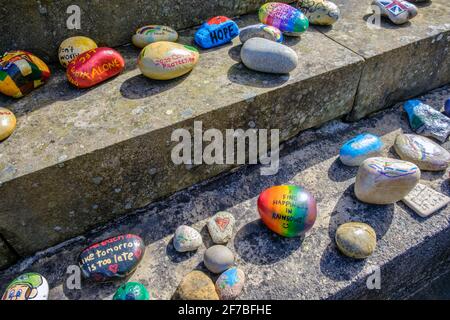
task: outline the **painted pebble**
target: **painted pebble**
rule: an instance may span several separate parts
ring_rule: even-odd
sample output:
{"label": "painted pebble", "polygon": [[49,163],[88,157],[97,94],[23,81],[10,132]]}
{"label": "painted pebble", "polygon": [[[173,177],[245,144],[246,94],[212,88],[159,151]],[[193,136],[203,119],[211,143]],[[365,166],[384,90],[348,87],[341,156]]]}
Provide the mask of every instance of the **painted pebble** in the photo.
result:
{"label": "painted pebble", "polygon": [[419,183],[402,201],[409,207],[422,217],[427,217],[437,211],[441,209],[450,203],[450,198],[443,194],[425,185]]}
{"label": "painted pebble", "polygon": [[44,84],[49,78],[51,73],[49,67],[40,59],[31,53],[24,51],[12,51],[6,53],[0,57],[0,92],[5,95],[15,98],[20,98],[32,91],[34,89]]}
{"label": "painted pebble", "polygon": [[155,42],[161,41],[176,42],[178,39],[178,33],[173,29],[167,26],[157,25],[150,25],[139,28],[136,32],[132,37],[132,41],[135,46],[139,48],[143,48],[148,45]]}
{"label": "painted pebble", "polygon": [[223,300],[232,300],[237,298],[241,293],[243,289],[245,282],[245,276],[244,272],[236,267],[232,267],[221,274],[217,280],[215,285],[220,299]]}
{"label": "painted pebble", "polygon": [[11,282],[8,286],[2,297],[2,300],[48,300],[49,286],[47,280],[41,275],[37,273],[27,273],[18,277]]}
{"label": "painted pebble", "polygon": [[135,282],[128,282],[128,283],[121,285],[117,290],[114,296],[113,295],[113,300],[150,300],[150,296],[146,288],[141,283]]}
{"label": "painted pebble", "polygon": [[412,4],[407,1],[401,0],[373,0],[371,3],[381,9],[381,15],[389,18],[393,23],[398,25],[403,24],[407,22],[418,14],[418,10],[416,6]]}
{"label": "painted pebble", "polygon": [[360,201],[371,204],[391,204],[401,200],[415,187],[419,180],[421,173],[419,168],[414,164],[410,162],[400,160],[381,157],[376,157],[365,160],[358,170],[354,189],[356,196]]}
{"label": "painted pebble", "polygon": [[241,59],[244,65],[251,70],[268,73],[281,74],[287,74],[296,68],[298,64],[298,57],[295,51],[285,45],[261,38],[252,38],[246,41],[241,50]]}
{"label": "painted pebble", "polygon": [[213,281],[204,273],[200,271],[196,270],[186,275],[181,282],[176,292],[176,297],[182,300],[219,300]]}
{"label": "painted pebble", "polygon": [[364,259],[372,255],[376,247],[377,242],[375,230],[370,226],[364,223],[356,222],[350,222],[339,226],[336,232],[335,239],[337,245],[340,251],[346,256],[357,259]]}
{"label": "painted pebble", "polygon": [[202,25],[197,31],[194,38],[196,44],[200,46],[201,48],[206,49],[217,47],[230,42],[239,35],[239,28],[237,24],[232,20],[226,17],[222,16],[218,16],[213,18],[212,18]]}
{"label": "painted pebble", "polygon": [[219,244],[224,244],[228,242],[232,237],[235,223],[235,218],[231,213],[225,212],[219,212],[211,218],[207,224],[208,230],[214,243]]}
{"label": "painted pebble", "polygon": [[409,124],[414,132],[422,135],[434,138],[441,142],[445,142],[450,134],[450,119],[430,106],[425,104],[418,100],[408,100],[403,106],[408,116]]}
{"label": "painted pebble", "polygon": [[422,136],[410,134],[399,134],[396,139],[394,146],[396,152],[403,160],[411,162],[417,165],[421,170],[428,171],[438,171],[445,170],[450,163],[450,153],[432,140]]}
{"label": "painted pebble", "polygon": [[235,258],[233,253],[228,247],[221,245],[214,245],[206,250],[204,254],[204,263],[208,270],[214,273],[221,273],[226,270],[233,266]]}
{"label": "painted pebble", "polygon": [[444,108],[444,112],[449,118],[450,114],[450,99],[448,99],[445,101]]}
{"label": "painted pebble", "polygon": [[191,71],[195,67],[199,60],[199,51],[194,47],[171,42],[161,41],[146,46],[141,52],[138,59],[138,66],[143,74],[145,76],[151,79],[160,80],[167,80],[179,77]]}
{"label": "painted pebble", "polygon": [[291,185],[283,185],[269,188],[265,190],[260,194],[257,202],[259,214],[263,222],[269,229],[282,236],[289,237],[293,237],[301,235],[311,229],[315,222],[317,214],[317,205],[313,196],[302,187]]}
{"label": "painted pebble", "polygon": [[12,134],[16,127],[16,118],[14,114],[9,110],[5,108],[0,108],[0,141],[1,141],[7,138]]}
{"label": "painted pebble", "polygon": [[289,5],[282,3],[274,2],[270,2],[265,4],[260,8],[258,13],[260,22],[264,24],[273,26],[277,28],[285,34],[291,36],[299,36],[309,28],[309,22],[306,16],[299,10]]}
{"label": "painted pebble", "polygon": [[299,0],[298,5],[300,9],[305,15],[308,19],[311,24],[320,25],[331,25],[335,23],[340,17],[340,11],[338,6],[331,1],[321,0]]}
{"label": "painted pebble", "polygon": [[68,64],[75,58],[82,53],[97,48],[97,44],[91,39],[87,37],[81,36],[74,36],[76,37],[71,37],[63,41],[60,46],[58,52],[59,60],[61,64],[64,68],[67,68]]}
{"label": "painted pebble", "polygon": [[369,158],[379,156],[383,148],[383,143],[380,138],[375,135],[367,133],[359,135],[352,139],[348,141],[341,147],[340,152],[340,159],[343,164],[349,166],[357,166],[361,165],[363,161]]}
{"label": "painted pebble", "polygon": [[124,234],[104,240],[98,243],[94,244],[82,251],[79,257],[79,264],[83,274],[87,279],[100,282],[112,281],[118,279],[125,278],[135,270],[142,259],[145,251],[145,246],[143,241],[139,236],[131,234]]}
{"label": "painted pebble", "polygon": [[175,249],[179,252],[183,252],[194,251],[198,249],[203,243],[202,238],[199,232],[193,228],[188,226],[183,225],[177,228],[175,232],[173,242]]}
{"label": "painted pebble", "polygon": [[78,88],[88,88],[98,84],[121,73],[125,66],[125,62],[121,54],[114,49],[103,47],[87,51],[79,55],[69,63],[66,74],[69,81],[71,83]]}
{"label": "painted pebble", "polygon": [[270,26],[263,24],[254,24],[256,25],[251,25],[241,29],[239,37],[241,42],[244,43],[249,39],[257,37],[262,38],[276,42],[281,43],[283,42],[283,35],[281,31],[276,27]]}

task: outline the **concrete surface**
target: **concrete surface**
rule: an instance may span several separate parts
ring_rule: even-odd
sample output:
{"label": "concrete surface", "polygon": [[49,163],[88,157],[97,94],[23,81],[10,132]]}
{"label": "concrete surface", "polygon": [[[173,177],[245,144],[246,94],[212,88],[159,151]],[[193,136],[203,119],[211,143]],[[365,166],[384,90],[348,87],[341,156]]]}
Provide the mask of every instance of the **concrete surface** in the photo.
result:
{"label": "concrete surface", "polygon": [[[300,38],[290,38],[287,43],[301,56],[298,68],[289,75],[267,75],[248,70],[239,63],[239,40],[219,48],[202,52],[199,64],[190,74],[171,81],[161,82],[149,80],[141,75],[135,64],[139,51],[131,46],[118,48],[127,61],[127,68],[123,74],[91,90],[78,90],[69,85],[61,68],[53,66],[54,74],[50,82],[23,99],[15,100],[0,97],[0,106],[9,106],[19,119],[15,133],[0,145],[0,190],[3,199],[0,203],[0,231],[4,238],[22,257],[80,234],[113,218],[142,207],[153,201],[213,176],[230,168],[224,165],[214,166],[175,166],[170,157],[172,148],[178,143],[171,141],[171,133],[178,128],[187,128],[192,131],[194,121],[203,121],[204,130],[211,128],[223,130],[230,128],[280,128],[283,141],[303,130],[350,113],[362,67],[362,58],[314,30],[310,30]],[[182,33],[181,43],[191,43],[194,29]],[[256,16],[250,15],[238,21],[241,26],[257,22]]]}
{"label": "concrete surface", "polygon": [[[406,116],[399,105],[373,117],[353,124],[332,121],[318,129],[307,130],[285,144],[281,152],[280,170],[277,175],[265,177],[260,175],[259,166],[248,166],[175,194],[164,201],[155,203],[102,229],[88,234],[62,246],[27,259],[0,273],[0,287],[4,288],[9,281],[24,271],[39,271],[48,278],[51,288],[50,299],[109,299],[121,283],[103,284],[82,283],[82,290],[70,290],[65,287],[66,267],[75,263],[81,249],[98,240],[122,233],[136,233],[144,238],[147,248],[142,262],[130,280],[141,281],[159,299],[170,299],[182,277],[195,268],[203,269],[202,254],[211,241],[205,227],[208,218],[220,210],[232,211],[237,221],[236,232],[228,246],[236,253],[237,265],[246,272],[247,280],[241,299],[316,299],[407,298],[449,266],[450,258],[449,206],[426,219],[421,218],[401,203],[384,206],[367,205],[355,200],[353,186],[357,168],[344,167],[337,158],[339,148],[345,140],[359,133],[370,132],[381,136],[386,145],[384,154],[393,156],[391,147],[399,131],[410,132]],[[283,239],[271,232],[260,222],[255,203],[260,192],[273,185],[286,183],[301,184],[314,194],[318,202],[319,214],[315,225],[305,238]],[[337,252],[333,239],[337,226],[348,221],[360,221],[370,224],[377,232],[378,246],[374,254],[365,261],[357,261],[344,257]],[[189,224],[201,231],[205,244],[195,253],[180,254],[175,251],[171,242],[173,232],[180,224]],[[421,182],[445,194],[450,194],[447,172],[423,172]],[[428,94],[420,99],[440,110],[446,98],[450,98],[450,87],[446,86]],[[368,291],[365,281],[374,267],[381,267],[381,290]],[[450,141],[442,145],[450,151]]]}
{"label": "concrete surface", "polygon": [[398,26],[391,23],[388,19],[382,18],[380,28],[370,28],[366,22],[371,20],[372,11],[370,7],[371,1],[351,0],[334,0],[341,10],[342,18],[331,27],[317,27],[322,33],[366,59],[353,111],[349,116],[348,120],[357,120],[375,111],[391,106],[397,102],[441,86],[450,82],[450,8],[448,0],[435,0],[425,3],[418,3],[419,14],[409,22]]}
{"label": "concrete surface", "polygon": [[[231,1],[213,0],[208,1],[198,0],[132,0],[88,0],[22,0],[20,1],[3,1],[0,10],[0,21],[2,21],[2,31],[0,35],[0,52],[17,49],[28,50],[47,60],[58,61],[57,52],[60,43],[67,38],[76,35],[85,35],[90,37],[102,46],[119,46],[131,42],[131,37],[137,28],[150,24],[161,24],[170,26],[178,30],[202,24],[206,19],[218,15],[223,15],[233,17],[255,11],[267,1],[261,0],[235,0]],[[71,15],[67,13],[68,6],[77,5],[81,11],[81,30],[68,30],[66,22]],[[279,2],[294,2],[291,0],[280,0]]]}

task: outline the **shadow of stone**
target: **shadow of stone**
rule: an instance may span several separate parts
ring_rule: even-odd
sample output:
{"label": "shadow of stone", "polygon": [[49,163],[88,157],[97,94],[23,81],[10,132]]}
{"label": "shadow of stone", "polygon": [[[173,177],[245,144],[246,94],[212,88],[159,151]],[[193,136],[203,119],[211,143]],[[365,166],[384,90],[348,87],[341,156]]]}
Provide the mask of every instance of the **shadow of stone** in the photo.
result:
{"label": "shadow of stone", "polygon": [[285,34],[283,44],[287,46],[294,46],[301,42],[301,36],[297,37],[293,36],[286,36]]}
{"label": "shadow of stone", "polygon": [[229,69],[228,74],[228,78],[231,82],[243,85],[261,88],[271,88],[279,86],[285,83],[289,80],[290,76],[288,74],[284,75],[280,75],[264,73],[251,70],[246,68],[243,64],[239,63],[234,65]]}
{"label": "shadow of stone", "polygon": [[347,257],[340,253],[333,240],[333,242],[328,245],[323,254],[320,261],[320,269],[321,273],[327,277],[336,281],[349,281],[362,271],[366,262],[365,260],[358,260]]}
{"label": "shadow of stone", "polygon": [[203,243],[206,248],[207,249],[215,244],[213,241],[211,237],[208,229],[207,224],[201,229],[200,233],[202,237],[203,241]]}
{"label": "shadow of stone", "polygon": [[240,63],[241,62],[240,53],[242,48],[242,44],[235,46],[229,49],[231,50],[228,51],[228,55],[235,61]]}
{"label": "shadow of stone", "polygon": [[184,252],[179,252],[174,248],[173,239],[174,238],[172,238],[166,247],[166,254],[170,261],[174,263],[180,263],[189,259],[196,255],[198,250],[194,251]]}
{"label": "shadow of stone", "polygon": [[[382,16],[380,20],[380,27],[386,29],[393,29],[406,28],[411,26],[411,22],[409,21],[406,22],[406,23],[399,25],[394,24],[391,20],[387,17]],[[369,13],[371,14],[367,14],[362,18],[366,23],[370,17],[374,15],[373,13]]]}
{"label": "shadow of stone", "polygon": [[304,237],[286,238],[278,235],[268,229],[259,219],[244,225],[236,234],[234,241],[235,249],[240,258],[247,262],[258,265],[269,265],[285,259],[301,247]]}
{"label": "shadow of stone", "polygon": [[359,167],[354,166],[356,167],[347,166],[342,163],[338,157],[330,166],[328,170],[328,177],[333,181],[337,182],[341,182],[346,181],[350,179],[355,178]]}
{"label": "shadow of stone", "polygon": [[[444,194],[448,196],[450,196],[450,183],[449,179],[446,179],[440,186],[440,191]],[[448,176],[448,174],[446,171],[445,174],[446,175]]]}
{"label": "shadow of stone", "polygon": [[175,79],[169,80],[153,80],[148,78],[141,74],[135,76],[130,78],[123,82],[120,88],[121,95],[126,98],[131,99],[141,99],[162,93],[175,87],[183,82],[187,77],[189,73]]}

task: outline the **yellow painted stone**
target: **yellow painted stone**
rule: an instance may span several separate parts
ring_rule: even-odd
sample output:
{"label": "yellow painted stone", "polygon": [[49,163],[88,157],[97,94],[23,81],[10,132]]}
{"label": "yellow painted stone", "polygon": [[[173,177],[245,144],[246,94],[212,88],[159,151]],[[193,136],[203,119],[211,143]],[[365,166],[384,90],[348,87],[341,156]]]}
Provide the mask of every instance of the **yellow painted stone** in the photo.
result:
{"label": "yellow painted stone", "polygon": [[157,80],[167,80],[179,77],[191,71],[199,61],[199,53],[197,49],[191,46],[165,41],[159,41],[151,44],[145,47],[141,52],[138,59],[138,66],[144,75],[149,78]]}
{"label": "yellow painted stone", "polygon": [[97,44],[91,39],[87,37],[81,36],[74,36],[76,37],[71,37],[67,39],[62,42],[59,48],[59,52],[58,53],[60,62],[63,67],[67,68],[69,62],[82,53],[93,49],[97,48]]}
{"label": "yellow painted stone", "polygon": [[5,108],[0,108],[0,141],[5,139],[10,136],[15,129],[16,127],[16,118],[14,114],[9,110]]}

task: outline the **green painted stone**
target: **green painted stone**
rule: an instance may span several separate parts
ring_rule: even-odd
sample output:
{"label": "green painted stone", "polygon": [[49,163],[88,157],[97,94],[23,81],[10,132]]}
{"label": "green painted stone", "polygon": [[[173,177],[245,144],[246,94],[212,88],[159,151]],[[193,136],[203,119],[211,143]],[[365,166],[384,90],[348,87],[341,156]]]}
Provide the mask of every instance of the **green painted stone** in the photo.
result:
{"label": "green painted stone", "polygon": [[146,288],[141,284],[137,282],[128,282],[118,288],[113,298],[113,300],[150,300],[150,297],[148,292]]}
{"label": "green painted stone", "polygon": [[364,223],[356,222],[350,222],[342,225],[338,227],[335,238],[337,246],[342,253],[347,256],[352,258],[359,259],[364,259],[370,256],[374,251],[376,247],[376,233],[373,228],[368,225]]}

